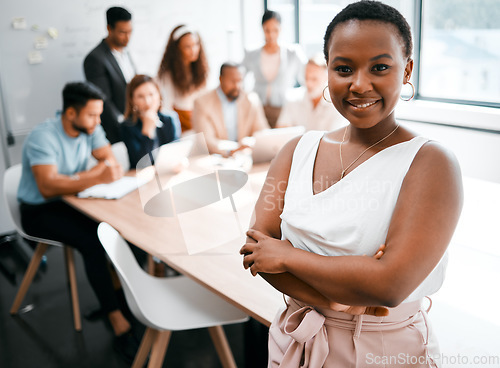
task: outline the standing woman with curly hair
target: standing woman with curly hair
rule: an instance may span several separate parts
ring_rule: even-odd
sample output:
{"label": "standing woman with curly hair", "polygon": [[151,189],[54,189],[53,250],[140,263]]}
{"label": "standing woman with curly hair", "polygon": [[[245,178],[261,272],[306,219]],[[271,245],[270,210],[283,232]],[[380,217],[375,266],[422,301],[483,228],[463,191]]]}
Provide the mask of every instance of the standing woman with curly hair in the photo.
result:
{"label": "standing woman with curly hair", "polygon": [[162,112],[174,110],[178,113],[180,120],[183,133],[192,128],[191,121],[191,114],[193,109],[194,101],[206,88],[206,84],[209,70],[207,60],[201,39],[197,31],[186,25],[179,25],[173,29],[170,35],[163,58],[160,65],[158,73],[158,82],[160,86],[162,96],[163,104]]}

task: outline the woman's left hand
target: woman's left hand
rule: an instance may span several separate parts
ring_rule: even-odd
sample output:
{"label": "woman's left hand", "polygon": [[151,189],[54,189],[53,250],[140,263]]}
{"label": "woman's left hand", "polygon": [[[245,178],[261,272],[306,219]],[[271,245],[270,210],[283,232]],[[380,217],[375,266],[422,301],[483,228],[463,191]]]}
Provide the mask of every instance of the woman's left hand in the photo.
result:
{"label": "woman's left hand", "polygon": [[156,129],[156,122],[158,119],[158,115],[157,111],[151,110],[152,109],[141,112],[139,115],[142,121],[143,127],[142,126],[142,131],[143,135],[147,136],[150,138],[152,138]]}
{"label": "woman's left hand", "polygon": [[244,255],[243,264],[246,270],[249,268],[253,276],[255,276],[260,272],[273,274],[286,272],[284,265],[284,260],[289,254],[291,249],[294,249],[291,243],[287,240],[281,240],[270,237],[257,230],[251,229],[247,231],[247,236],[256,241],[256,243],[246,243],[240,250],[240,254]]}

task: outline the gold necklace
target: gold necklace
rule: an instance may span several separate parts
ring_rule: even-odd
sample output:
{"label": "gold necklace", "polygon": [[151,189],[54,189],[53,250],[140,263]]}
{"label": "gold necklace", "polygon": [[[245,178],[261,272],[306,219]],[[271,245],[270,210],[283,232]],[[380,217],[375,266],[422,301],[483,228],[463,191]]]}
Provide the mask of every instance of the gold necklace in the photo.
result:
{"label": "gold necklace", "polygon": [[353,161],[344,169],[343,165],[342,154],[342,146],[345,140],[346,135],[348,127],[350,126],[347,126],[344,132],[343,138],[341,143],[339,147],[340,158],[341,168],[342,170],[341,175],[339,180],[343,179],[347,170],[365,153],[370,149],[380,143],[386,139],[390,136],[398,129],[399,125],[397,125],[395,129],[389,133],[389,134],[378,141],[367,148],[360,154],[357,157],[354,161]]}

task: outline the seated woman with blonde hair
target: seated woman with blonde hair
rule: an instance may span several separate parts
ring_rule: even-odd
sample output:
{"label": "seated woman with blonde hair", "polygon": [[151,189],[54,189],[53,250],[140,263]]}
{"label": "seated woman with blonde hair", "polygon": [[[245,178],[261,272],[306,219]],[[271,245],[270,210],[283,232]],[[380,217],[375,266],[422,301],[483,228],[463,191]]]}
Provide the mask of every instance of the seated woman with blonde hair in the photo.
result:
{"label": "seated woman with blonde hair", "polygon": [[135,168],[139,160],[144,156],[156,148],[162,145],[173,141],[179,139],[181,132],[180,123],[177,113],[170,111],[166,111],[160,112],[162,101],[159,88],[157,84],[152,77],[145,75],[136,75],[127,86],[125,120],[121,125],[121,134],[128,151],[130,164],[131,168]]}

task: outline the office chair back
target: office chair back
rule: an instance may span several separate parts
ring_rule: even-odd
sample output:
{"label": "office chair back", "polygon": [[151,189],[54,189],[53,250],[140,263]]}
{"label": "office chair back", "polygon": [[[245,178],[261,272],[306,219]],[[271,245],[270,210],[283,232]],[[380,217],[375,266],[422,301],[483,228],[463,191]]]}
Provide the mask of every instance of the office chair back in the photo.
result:
{"label": "office chair back", "polygon": [[17,192],[21,177],[22,171],[22,165],[18,164],[7,169],[4,174],[4,198],[8,208],[8,212],[15,227],[17,232],[24,238],[38,243],[24,276],[10,311],[11,314],[17,314],[23,299],[27,292],[37,271],[40,261],[49,245],[58,246],[64,249],[65,262],[67,267],[67,275],[69,280],[72,304],[74,324],[75,330],[81,331],[81,321],[79,305],[73,249],[57,241],[32,236],[26,233],[22,226],[20,208],[17,198]]}
{"label": "office chair back", "polygon": [[8,212],[11,219],[17,229],[21,229],[21,220],[19,206],[17,199],[17,191],[19,184],[21,176],[22,169],[22,165],[18,164],[7,169],[4,174],[4,181],[3,185],[4,191],[4,198],[8,208]]}
{"label": "office chair back", "polygon": [[[135,295],[133,285],[138,284],[147,284],[148,281],[145,273],[141,271],[140,267],[135,258],[130,248],[114,228],[105,223],[101,223],[98,228],[98,236],[112,263],[117,272],[119,278],[129,307],[134,315],[145,325],[149,325],[149,320],[143,315],[140,304],[140,295]],[[141,290],[135,291],[141,293]]]}
{"label": "office chair back", "polygon": [[50,245],[63,246],[63,244],[59,242],[51,240],[38,238],[30,235],[25,232],[22,226],[19,204],[17,198],[17,192],[21,177],[22,171],[22,164],[18,164],[8,168],[4,174],[4,198],[8,208],[8,212],[11,219],[15,226],[16,230],[22,237],[35,242],[42,242]]}

